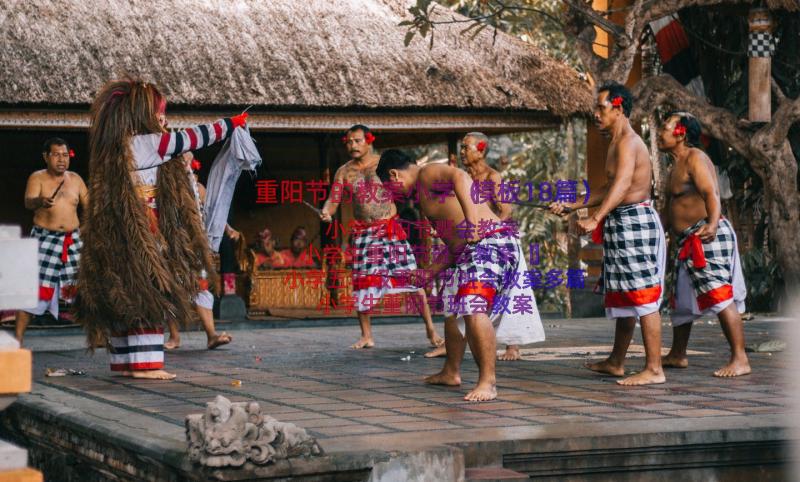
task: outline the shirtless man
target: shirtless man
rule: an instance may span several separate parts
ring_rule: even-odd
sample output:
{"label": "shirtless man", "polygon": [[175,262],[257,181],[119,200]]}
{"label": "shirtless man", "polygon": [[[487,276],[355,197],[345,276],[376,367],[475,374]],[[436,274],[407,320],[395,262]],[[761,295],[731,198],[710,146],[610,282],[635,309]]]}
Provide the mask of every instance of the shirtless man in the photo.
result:
{"label": "shirtless man", "polygon": [[69,171],[70,151],[65,140],[58,138],[52,138],[44,142],[42,154],[47,168],[34,172],[28,179],[25,194],[25,207],[34,211],[33,226],[30,236],[39,239],[39,302],[33,310],[17,311],[15,335],[21,344],[26,329],[33,315],[41,315],[48,310],[57,318],[59,297],[71,304],[75,295],[75,282],[82,243],[79,232],[78,204],[85,211],[88,206],[88,190],[81,177],[76,173]]}
{"label": "shirtless man", "polygon": [[721,216],[718,182],[714,166],[708,156],[697,147],[700,143],[701,125],[693,115],[677,111],[667,115],[658,133],[657,141],[659,150],[668,154],[674,161],[668,184],[668,222],[680,248],[680,252],[676,260],[676,284],[673,311],[671,319],[673,327],[673,343],[670,353],[661,360],[665,367],[684,368],[688,366],[687,347],[693,321],[704,314],[716,314],[731,349],[729,363],[713,373],[719,377],[732,377],[749,374],[751,370],[746,353],[741,313],[745,311],[746,288],[741,269],[735,233],[729,221]]}
{"label": "shirtless man", "polygon": [[[461,384],[460,369],[467,341],[479,368],[478,385],[463,398],[469,401],[485,401],[497,398],[495,371],[496,338],[511,339],[520,344],[544,341],[544,332],[531,288],[519,288],[513,279],[527,270],[524,253],[513,231],[499,219],[485,203],[475,204],[471,198],[472,179],[464,171],[443,164],[429,164],[421,168],[402,152],[388,149],[382,155],[377,172],[382,181],[397,183],[403,193],[407,194],[417,185],[425,191],[435,191],[444,185],[452,185],[454,195],[441,197],[420,195],[418,201],[422,214],[432,223],[449,220],[455,226],[475,226],[458,235],[442,237],[449,251],[449,262],[436,262],[430,269],[431,275],[445,280],[445,292],[448,320],[445,324],[445,342],[447,346],[447,359],[441,372],[426,378],[426,383],[457,386]],[[533,308],[526,313],[509,309],[520,301],[524,296]],[[464,334],[458,323],[465,323]]]}
{"label": "shirtless man", "polygon": [[[432,346],[439,347],[445,341],[436,333],[424,289],[402,284],[399,277],[393,279],[392,274],[402,271],[411,272],[417,268],[413,253],[403,230],[399,225],[396,207],[391,198],[387,196],[376,174],[379,156],[372,152],[372,143],[375,138],[367,126],[355,125],[345,132],[343,139],[351,159],[336,171],[332,190],[338,188],[349,191],[352,195],[353,211],[356,222],[352,235],[352,243],[354,255],[353,270],[353,294],[356,299],[356,308],[361,330],[361,338],[350,347],[354,349],[370,348],[374,346],[369,311],[378,300],[388,293],[417,293],[421,298],[422,317],[425,323],[427,336]],[[329,196],[320,213],[321,220],[330,223],[340,203]]]}
{"label": "shirtless man", "polygon": [[[507,203],[501,203],[498,198],[502,180],[501,174],[486,163],[486,158],[489,148],[489,139],[486,135],[479,132],[470,132],[462,140],[460,153],[462,162],[473,181],[482,182],[491,182],[495,190],[495,196],[488,204],[493,213],[497,215],[501,221],[511,218],[512,206]],[[517,361],[521,358],[518,345],[507,345],[505,352],[498,356],[498,360],[507,361]],[[425,357],[437,357],[446,355],[446,347],[442,346],[426,353]]]}
{"label": "shirtless man", "polygon": [[[606,161],[607,182],[602,188],[593,190],[585,207],[599,207],[592,216],[577,223],[583,233],[592,233],[594,242],[603,244],[603,281],[606,316],[617,320],[613,351],[606,360],[585,365],[592,370],[620,377],[624,375],[624,361],[638,318],[641,325],[646,355],[645,369],[634,375],[617,381],[620,385],[640,385],[664,383],[665,379],[661,364],[661,319],[659,311],[663,287],[666,250],[664,234],[659,217],[649,202],[652,176],[652,166],[645,144],[632,128],[628,119],[633,102],[630,92],[620,84],[613,83],[599,87],[593,116],[595,123],[600,130],[610,135],[611,141]],[[551,207],[552,213],[563,214],[565,206],[574,210],[585,206],[578,203],[554,203]]]}

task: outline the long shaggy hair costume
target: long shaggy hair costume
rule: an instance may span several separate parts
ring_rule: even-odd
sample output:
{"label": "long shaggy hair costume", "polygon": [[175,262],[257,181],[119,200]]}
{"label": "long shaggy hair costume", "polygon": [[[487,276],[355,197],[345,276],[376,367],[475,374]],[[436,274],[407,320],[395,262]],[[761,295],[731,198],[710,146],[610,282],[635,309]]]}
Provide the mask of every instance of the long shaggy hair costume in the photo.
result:
{"label": "long shaggy hair costume", "polygon": [[165,104],[164,98],[154,85],[133,80],[108,82],[97,95],[91,109],[89,181],[89,207],[82,230],[84,241],[77,282],[76,318],[85,328],[90,349],[113,333],[124,333],[132,329],[160,327],[167,320],[184,324],[191,318],[193,297],[198,293],[198,275],[202,269],[214,274],[209,247],[185,166],[181,159],[174,159],[160,166],[157,180],[158,231],[151,228],[152,214],[137,193],[131,140],[134,135],[164,133],[156,114]]}

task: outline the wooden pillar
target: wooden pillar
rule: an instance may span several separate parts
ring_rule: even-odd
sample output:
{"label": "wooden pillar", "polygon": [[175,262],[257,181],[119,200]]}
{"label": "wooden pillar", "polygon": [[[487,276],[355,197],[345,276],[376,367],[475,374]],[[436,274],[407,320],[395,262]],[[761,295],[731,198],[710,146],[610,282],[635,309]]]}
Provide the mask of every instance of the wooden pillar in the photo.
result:
{"label": "wooden pillar", "polygon": [[769,10],[762,8],[751,8],[749,15],[748,66],[748,93],[749,121],[754,122],[769,122],[771,118],[771,65],[772,43],[772,24]]}

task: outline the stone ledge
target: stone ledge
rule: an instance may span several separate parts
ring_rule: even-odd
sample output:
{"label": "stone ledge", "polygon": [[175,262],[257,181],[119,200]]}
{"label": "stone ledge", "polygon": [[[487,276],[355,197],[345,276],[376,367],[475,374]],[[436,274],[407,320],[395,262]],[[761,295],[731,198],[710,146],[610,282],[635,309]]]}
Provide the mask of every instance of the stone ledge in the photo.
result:
{"label": "stone ledge", "polygon": [[345,451],[319,457],[287,459],[262,467],[249,464],[240,469],[205,469],[191,463],[188,458],[184,430],[177,426],[111,405],[80,397],[36,383],[34,394],[22,397],[0,416],[0,434],[29,448],[32,464],[42,469],[49,480],[80,481],[121,480],[152,480],[167,481],[190,480],[286,480],[352,480],[378,482],[392,481],[399,472],[413,479],[418,473],[437,478],[444,475],[446,480],[463,480],[463,457],[458,449],[445,446],[425,448],[407,452],[370,450],[362,451]]}

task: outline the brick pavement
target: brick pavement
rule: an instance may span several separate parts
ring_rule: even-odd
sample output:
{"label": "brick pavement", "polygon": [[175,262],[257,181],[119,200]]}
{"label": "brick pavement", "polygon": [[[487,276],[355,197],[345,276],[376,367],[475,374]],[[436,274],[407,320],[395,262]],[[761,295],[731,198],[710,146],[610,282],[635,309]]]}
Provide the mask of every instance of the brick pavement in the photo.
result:
{"label": "brick pavement", "polygon": [[[624,423],[636,420],[657,422],[665,427],[679,420],[699,417],[726,424],[726,420],[741,420],[741,416],[778,415],[786,414],[788,401],[782,370],[787,362],[785,354],[750,353],[754,374],[745,377],[721,380],[710,374],[727,360],[727,346],[718,324],[701,323],[692,332],[690,368],[667,371],[667,384],[647,387],[619,387],[613,379],[581,368],[584,359],[610,347],[613,325],[607,320],[589,320],[546,320],[545,324],[548,341],[523,350],[524,362],[497,362],[499,401],[478,404],[463,402],[460,397],[477,381],[477,370],[468,353],[463,366],[463,387],[427,386],[420,380],[441,367],[442,359],[425,359],[421,355],[427,348],[422,324],[376,326],[376,349],[357,351],[345,349],[359,335],[357,326],[345,326],[293,329],[233,330],[234,343],[216,351],[204,350],[204,336],[197,332],[185,333],[182,349],[167,354],[167,368],[179,375],[174,382],[134,380],[115,376],[107,369],[107,356],[102,349],[92,357],[80,349],[64,349],[79,345],[78,337],[38,336],[25,340],[34,351],[35,383],[148,416],[154,422],[182,426],[185,415],[200,412],[217,393],[236,401],[259,400],[264,411],[282,421],[297,423],[319,438],[325,448],[344,443],[366,446],[393,438],[402,442],[469,437],[513,437],[515,427],[575,426],[577,431],[592,424]],[[785,322],[747,322],[746,333],[748,343],[780,337]],[[86,370],[86,376],[44,377],[46,367]],[[635,353],[628,370],[640,367],[643,359]],[[665,346],[670,342],[669,327],[665,325]],[[400,360],[410,354],[411,361]]]}

